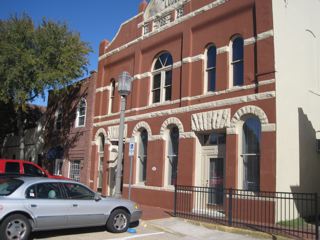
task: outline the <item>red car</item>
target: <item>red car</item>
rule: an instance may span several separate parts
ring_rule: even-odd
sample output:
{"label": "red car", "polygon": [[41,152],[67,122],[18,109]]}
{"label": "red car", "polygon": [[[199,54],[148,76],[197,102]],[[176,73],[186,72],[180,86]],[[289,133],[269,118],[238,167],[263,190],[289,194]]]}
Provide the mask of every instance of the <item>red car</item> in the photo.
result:
{"label": "red car", "polygon": [[45,177],[59,179],[69,179],[62,176],[52,175],[47,171],[42,168],[38,165],[32,162],[24,160],[1,159],[0,159],[0,175],[23,175],[28,176]]}

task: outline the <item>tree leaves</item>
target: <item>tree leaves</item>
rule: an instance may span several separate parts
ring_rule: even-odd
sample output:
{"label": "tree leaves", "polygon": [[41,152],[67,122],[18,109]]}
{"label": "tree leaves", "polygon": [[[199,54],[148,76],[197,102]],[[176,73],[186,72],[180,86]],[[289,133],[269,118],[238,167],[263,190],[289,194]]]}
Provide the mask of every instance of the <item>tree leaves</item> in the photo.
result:
{"label": "tree leaves", "polygon": [[66,23],[62,23],[50,21],[43,19],[39,26],[35,26],[31,18],[27,15],[23,13],[20,17],[16,15],[11,17],[7,20],[0,20],[0,101],[7,102],[12,101],[16,107],[20,106],[25,106],[27,102],[39,96],[44,96],[44,91],[49,88],[58,89],[67,85],[76,79],[82,76],[86,70],[89,63],[87,57],[91,49],[88,43],[81,41],[79,33],[70,31]]}

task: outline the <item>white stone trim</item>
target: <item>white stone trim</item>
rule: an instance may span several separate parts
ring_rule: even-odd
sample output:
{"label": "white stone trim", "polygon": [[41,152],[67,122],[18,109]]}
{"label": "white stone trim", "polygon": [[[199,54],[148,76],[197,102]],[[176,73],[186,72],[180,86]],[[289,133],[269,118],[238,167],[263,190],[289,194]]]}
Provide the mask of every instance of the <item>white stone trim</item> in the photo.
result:
{"label": "white stone trim", "polygon": [[92,141],[92,145],[99,145],[98,141],[100,133],[101,134],[103,134],[105,139],[107,139],[107,135],[108,137],[106,130],[103,128],[99,128],[96,133],[94,139],[94,141]]}
{"label": "white stone trim", "polygon": [[[113,126],[109,126],[108,128],[107,135],[108,139],[113,139],[118,140],[119,138],[119,125],[115,125]],[[127,124],[124,124],[124,132],[123,137],[126,138],[127,136],[127,128],[128,130]]]}
{"label": "white stone trim", "polygon": [[178,118],[174,117],[169,117],[171,118],[166,119],[163,123],[160,129],[160,135],[164,137],[165,131],[169,125],[175,125],[177,126],[179,130],[179,134],[184,132],[183,124],[181,122]]}
{"label": "white stone trim", "polygon": [[132,135],[133,136],[134,136],[138,133],[139,129],[143,128],[147,130],[148,134],[148,138],[149,140],[152,136],[152,131],[148,123],[144,121],[137,123],[133,130]]}
{"label": "white stone trim", "polygon": [[163,136],[159,135],[153,135],[147,140],[150,141],[154,141],[165,140],[165,138]]}
{"label": "white stone trim", "polygon": [[[248,103],[263,100],[275,98],[275,91],[269,91],[271,92],[266,92],[249,95],[231,98],[220,100],[199,104],[178,108],[171,109],[160,111],[153,112],[139,115],[126,117],[126,122],[137,121],[153,118],[173,115],[177,114],[190,112],[209,109],[220,107],[229,106],[241,103]],[[112,125],[119,124],[119,119],[114,120],[104,121],[103,122],[93,123],[94,127],[99,127],[107,125]],[[137,110],[131,110],[130,113]]]}
{"label": "white stone trim", "polygon": [[[140,41],[150,37],[162,31],[172,27],[180,23],[190,19],[198,15],[208,11],[217,7],[223,4],[229,0],[216,0],[216,1],[207,5],[188,14],[174,20],[174,21],[151,32],[141,36],[134,40],[121,46],[118,48],[106,53],[99,57],[99,61],[129,47],[134,44]],[[271,32],[273,37],[273,30],[270,30],[264,33],[258,34],[257,39],[260,40],[270,37]],[[109,44],[107,47],[115,40],[122,26],[133,19],[141,15],[143,13],[139,14],[133,18],[123,23],[120,27],[118,32],[114,38]],[[143,22],[138,24],[139,28],[144,25],[145,22]],[[152,19],[148,19],[149,22]]]}
{"label": "white stone trim", "polygon": [[[194,96],[190,97],[185,97],[181,99],[181,102],[186,101],[191,101],[205,98],[217,95],[225,94],[227,93],[239,91],[246,89],[252,89],[257,87],[258,86],[256,84],[250,84],[252,85],[247,85],[239,87],[233,87],[233,88],[220,91],[216,92],[207,92],[201,95]],[[151,105],[138,108],[134,108],[126,111],[126,114],[133,112],[141,111],[151,109],[160,106],[164,106],[179,103],[180,101],[178,98],[177,100],[162,102],[164,103],[156,103]],[[262,86],[272,84],[276,81],[273,79],[269,80],[267,80],[259,82],[258,85],[259,86]],[[119,113],[111,113],[113,114],[109,114],[101,116],[95,116],[94,119],[102,119],[102,118],[114,116],[119,115]]]}
{"label": "white stone trim", "polygon": [[[149,186],[138,184],[134,184],[130,186],[133,188],[149,190],[161,191],[174,192],[174,186],[159,187],[153,186]],[[129,186],[129,184],[123,184],[124,187],[128,188]]]}
{"label": "white stone trim", "polygon": [[276,130],[276,124],[265,124],[261,126],[261,131],[264,132],[275,132]]}
{"label": "white stone trim", "polygon": [[200,54],[195,56],[183,58],[183,64],[191,63],[203,60],[205,59],[205,55],[204,54]]}
{"label": "white stone trim", "polygon": [[191,117],[191,123],[192,127],[191,127],[193,131],[205,131],[217,129],[222,129],[228,126],[229,126],[230,122],[231,113],[231,109],[224,109],[220,110],[216,110],[207,112],[202,112],[194,114]]}
{"label": "white stone trim", "polygon": [[260,119],[261,125],[264,125],[269,123],[268,119],[266,114],[260,107],[252,105],[248,105],[241,108],[235,113],[231,121],[231,128],[236,127],[236,124],[240,121],[241,121],[242,116],[249,114],[255,115],[256,116]]}
{"label": "white stone trim", "polygon": [[106,49],[113,43],[119,34],[123,26],[125,25],[136,18],[137,18],[145,13],[143,12],[142,12],[138,14],[129,19],[121,24],[116,34],[112,40],[105,48]]}
{"label": "white stone trim", "polygon": [[222,46],[224,47],[217,48],[217,54],[220,54],[225,53],[230,51],[230,47],[228,46]]}
{"label": "white stone trim", "polygon": [[179,138],[182,139],[193,139],[197,138],[196,134],[193,132],[182,132],[184,133],[179,133]]}

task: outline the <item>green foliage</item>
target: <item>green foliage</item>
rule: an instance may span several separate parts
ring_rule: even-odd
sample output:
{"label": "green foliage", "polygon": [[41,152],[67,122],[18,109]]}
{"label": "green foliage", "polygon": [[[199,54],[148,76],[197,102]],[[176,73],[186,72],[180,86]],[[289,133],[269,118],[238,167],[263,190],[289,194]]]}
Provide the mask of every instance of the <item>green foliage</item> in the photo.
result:
{"label": "green foliage", "polygon": [[26,103],[39,96],[44,97],[45,90],[50,88],[57,89],[68,85],[71,81],[80,77],[87,71],[88,61],[87,56],[91,49],[86,42],[81,41],[79,34],[68,30],[68,26],[64,23],[58,23],[44,19],[37,27],[28,15],[24,14],[21,16],[13,16],[6,20],[0,20],[0,100],[6,103],[13,102],[15,106],[25,109]]}

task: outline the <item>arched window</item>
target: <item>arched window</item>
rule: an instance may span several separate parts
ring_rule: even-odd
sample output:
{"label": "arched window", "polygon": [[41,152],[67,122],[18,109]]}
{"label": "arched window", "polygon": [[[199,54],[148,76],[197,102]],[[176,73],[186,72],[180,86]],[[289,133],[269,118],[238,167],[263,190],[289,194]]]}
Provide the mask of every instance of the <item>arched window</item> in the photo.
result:
{"label": "arched window", "polygon": [[85,99],[81,99],[77,109],[77,110],[76,127],[80,127],[85,126],[86,110],[86,101]]}
{"label": "arched window", "polygon": [[153,74],[152,91],[152,103],[164,102],[165,101],[171,100],[172,86],[172,70],[173,60],[171,54],[167,52],[165,52],[160,55],[157,59],[154,65],[154,68],[152,74]]}
{"label": "arched window", "polygon": [[144,129],[143,128],[140,132],[139,138],[138,141],[138,182],[145,182],[146,180],[147,162],[147,157],[148,139],[148,132]]}
{"label": "arched window", "polygon": [[244,122],[242,129],[242,147],[243,169],[243,189],[251,191],[259,191],[260,187],[260,149],[261,129],[261,125],[260,120],[256,117],[248,117]]}
{"label": "arched window", "polygon": [[233,86],[242,86],[244,83],[244,41],[242,37],[238,36],[232,40],[232,62],[231,62],[233,82]]}
{"label": "arched window", "polygon": [[209,91],[215,91],[216,89],[216,47],[213,45],[212,45],[208,47],[206,57],[206,77],[207,83],[206,90]]}
{"label": "arched window", "polygon": [[114,97],[115,99],[115,91],[116,87],[115,80],[113,79],[111,80],[110,89],[110,93],[109,108],[109,113],[113,113],[116,112],[115,110],[114,101],[115,103]]}
{"label": "arched window", "polygon": [[167,168],[167,184],[170,185],[175,185],[177,182],[177,176],[178,158],[179,138],[179,131],[178,127],[174,126],[169,129],[169,133],[167,141],[167,157],[168,161]]}

